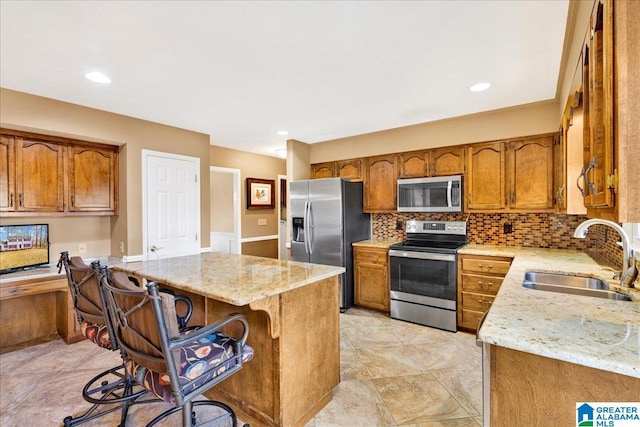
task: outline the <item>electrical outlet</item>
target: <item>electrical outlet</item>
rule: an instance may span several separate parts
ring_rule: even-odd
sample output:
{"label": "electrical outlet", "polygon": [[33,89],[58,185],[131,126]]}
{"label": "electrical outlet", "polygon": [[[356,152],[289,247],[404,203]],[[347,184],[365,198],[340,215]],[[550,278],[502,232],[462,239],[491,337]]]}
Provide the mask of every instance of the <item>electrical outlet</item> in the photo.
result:
{"label": "electrical outlet", "polygon": [[266,226],[267,224],[267,219],[265,218],[260,218],[262,219],[258,219],[258,225],[261,226]]}
{"label": "electrical outlet", "polygon": [[403,226],[402,221],[398,220],[396,222],[396,230],[403,230]]}
{"label": "electrical outlet", "polygon": [[120,242],[119,245],[119,249],[121,254],[124,254],[125,253],[125,249],[124,242]]}
{"label": "electrical outlet", "polygon": [[506,222],[503,227],[504,233],[504,234],[508,234],[513,233],[513,224],[510,222]]}
{"label": "electrical outlet", "polygon": [[78,252],[81,254],[83,254],[87,252],[87,247],[86,243],[79,243],[78,248]]}

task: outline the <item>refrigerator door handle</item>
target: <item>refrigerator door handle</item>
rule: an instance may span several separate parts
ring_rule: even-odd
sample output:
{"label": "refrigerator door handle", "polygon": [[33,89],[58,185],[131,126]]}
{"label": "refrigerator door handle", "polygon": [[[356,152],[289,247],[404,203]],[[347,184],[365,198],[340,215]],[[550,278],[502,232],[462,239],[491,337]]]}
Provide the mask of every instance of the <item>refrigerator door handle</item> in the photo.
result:
{"label": "refrigerator door handle", "polygon": [[307,227],[305,227],[305,230],[307,230],[308,236],[308,253],[311,254],[313,253],[313,228],[314,226],[311,219],[312,219],[312,202],[310,201],[308,202],[307,211]]}
{"label": "refrigerator door handle", "polygon": [[303,217],[303,236],[305,251],[308,255],[309,253],[309,245],[308,230],[309,226],[308,219],[308,214],[309,202],[305,201]]}

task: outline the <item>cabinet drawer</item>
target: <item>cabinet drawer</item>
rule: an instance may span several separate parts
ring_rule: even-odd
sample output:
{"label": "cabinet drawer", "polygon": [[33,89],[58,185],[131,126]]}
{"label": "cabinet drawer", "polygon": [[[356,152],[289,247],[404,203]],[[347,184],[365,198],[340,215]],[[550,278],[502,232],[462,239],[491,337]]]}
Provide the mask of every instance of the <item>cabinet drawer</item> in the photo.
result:
{"label": "cabinet drawer", "polygon": [[488,274],[505,275],[510,268],[511,260],[506,258],[491,259],[485,258],[472,258],[464,257],[462,261],[462,268],[464,272],[478,272]]}
{"label": "cabinet drawer", "polygon": [[503,277],[487,276],[470,274],[462,273],[462,290],[465,291],[479,292],[496,295],[503,281]]}
{"label": "cabinet drawer", "polygon": [[384,265],[388,264],[387,263],[387,250],[383,250],[377,251],[365,249],[365,250],[360,249],[356,248],[354,252],[354,259],[357,261],[366,261]]}
{"label": "cabinet drawer", "polygon": [[0,300],[18,297],[38,294],[58,291],[67,292],[67,284],[66,280],[56,280],[54,281],[49,281],[45,282],[24,284],[9,286],[4,286],[0,288]]}
{"label": "cabinet drawer", "polygon": [[459,313],[459,322],[458,327],[460,327],[475,331],[478,329],[478,325],[484,314],[484,312],[480,311],[465,309],[463,308]]}
{"label": "cabinet drawer", "polygon": [[463,310],[466,309],[474,310],[483,312],[488,310],[495,298],[495,297],[487,295],[471,293],[467,292],[462,292],[462,304]]}

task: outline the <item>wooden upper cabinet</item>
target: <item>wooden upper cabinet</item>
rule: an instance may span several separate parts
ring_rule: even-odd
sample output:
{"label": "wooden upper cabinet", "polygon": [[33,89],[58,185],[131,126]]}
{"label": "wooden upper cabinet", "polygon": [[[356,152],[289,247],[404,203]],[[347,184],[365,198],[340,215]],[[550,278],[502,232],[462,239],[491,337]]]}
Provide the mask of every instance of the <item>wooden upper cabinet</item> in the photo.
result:
{"label": "wooden upper cabinet", "polygon": [[17,200],[17,211],[24,212],[62,212],[64,208],[64,171],[63,167],[64,147],[59,144],[24,138],[16,138],[16,178]]}
{"label": "wooden upper cabinet", "polygon": [[367,212],[395,212],[397,204],[397,179],[398,175],[397,156],[395,154],[390,155],[371,157],[367,158],[365,164],[364,191],[364,210]]}
{"label": "wooden upper cabinet", "polygon": [[505,196],[505,145],[501,142],[476,144],[468,148],[467,173],[465,185],[465,190],[467,198],[467,208],[471,210],[487,210],[504,209],[506,205]]}
{"label": "wooden upper cabinet", "polygon": [[100,144],[7,129],[1,129],[0,142],[0,210],[5,216],[84,215],[117,215],[118,197],[118,146]]}
{"label": "wooden upper cabinet", "polygon": [[311,164],[311,179],[315,179],[328,178],[335,177],[335,162],[324,162],[326,163]]}
{"label": "wooden upper cabinet", "polygon": [[430,165],[429,176],[442,176],[463,174],[465,170],[465,149],[461,147],[442,147],[430,151]]}
{"label": "wooden upper cabinet", "polygon": [[116,212],[116,197],[117,191],[115,187],[117,180],[117,153],[113,150],[102,149],[93,147],[69,146],[68,151],[68,177],[69,181],[68,210],[74,212]]}
{"label": "wooden upper cabinet", "polygon": [[398,154],[399,178],[412,178],[430,176],[438,176],[455,175],[464,173],[465,165],[465,148],[459,147],[445,147],[422,151],[417,151]]}
{"label": "wooden upper cabinet", "polygon": [[553,208],[553,164],[554,136],[547,136],[523,141],[513,141],[508,144],[507,159],[507,172],[509,193],[508,198],[508,206],[512,209],[545,210]]}
{"label": "wooden upper cabinet", "polygon": [[350,160],[340,161],[335,162],[335,175],[338,177],[347,178],[353,181],[362,181],[363,177],[362,171],[363,169],[363,159],[354,159]]}
{"label": "wooden upper cabinet", "polygon": [[416,151],[415,152],[399,153],[398,158],[399,178],[410,178],[423,177],[428,175],[428,151]]}
{"label": "wooden upper cabinet", "polygon": [[590,27],[583,53],[584,109],[584,178],[586,195],[584,201],[586,208],[613,208],[615,204],[615,191],[614,130],[613,117],[614,113],[613,74],[613,2],[609,0],[600,0],[595,3],[590,22]]}
{"label": "wooden upper cabinet", "polygon": [[15,211],[15,169],[14,140],[13,136],[4,135],[0,135],[0,211]]}

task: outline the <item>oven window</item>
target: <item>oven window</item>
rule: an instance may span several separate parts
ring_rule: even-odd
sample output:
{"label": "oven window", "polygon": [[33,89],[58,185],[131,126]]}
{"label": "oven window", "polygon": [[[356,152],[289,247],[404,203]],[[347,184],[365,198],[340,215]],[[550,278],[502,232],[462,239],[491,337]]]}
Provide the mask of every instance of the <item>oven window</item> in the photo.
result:
{"label": "oven window", "polygon": [[450,261],[441,261],[396,257],[390,257],[391,271],[391,290],[398,291],[411,294],[455,301],[457,294],[456,281],[457,283],[456,268],[456,262]]}

